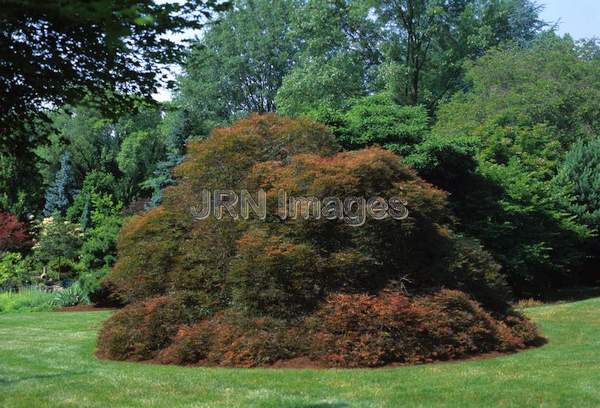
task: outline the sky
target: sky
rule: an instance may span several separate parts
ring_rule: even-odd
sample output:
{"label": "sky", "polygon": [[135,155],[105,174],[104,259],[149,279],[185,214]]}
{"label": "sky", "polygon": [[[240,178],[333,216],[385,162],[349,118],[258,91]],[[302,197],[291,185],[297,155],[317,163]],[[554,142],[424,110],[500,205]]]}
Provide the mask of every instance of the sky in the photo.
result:
{"label": "sky", "polygon": [[558,33],[563,34],[569,33],[575,39],[595,37],[600,37],[600,0],[539,0],[538,2],[544,5],[545,7],[541,14],[542,20],[552,23],[558,22]]}
{"label": "sky", "polygon": [[[541,14],[541,18],[545,21],[551,24],[557,24],[557,30],[559,34],[569,34],[575,39],[595,37],[600,37],[600,0],[538,0],[538,3],[544,5],[544,9]],[[165,101],[171,99],[171,93],[167,90],[163,88],[154,96],[156,100]],[[175,67],[173,67],[174,74],[180,71]],[[193,37],[193,34],[184,37]],[[178,36],[178,39],[182,36]]]}

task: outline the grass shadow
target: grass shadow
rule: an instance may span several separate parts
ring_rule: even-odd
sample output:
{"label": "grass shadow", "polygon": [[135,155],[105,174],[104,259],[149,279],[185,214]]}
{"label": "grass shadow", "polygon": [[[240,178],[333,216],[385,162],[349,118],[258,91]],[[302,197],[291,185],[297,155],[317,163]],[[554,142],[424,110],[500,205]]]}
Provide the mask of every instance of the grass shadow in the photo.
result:
{"label": "grass shadow", "polygon": [[0,386],[11,385],[26,381],[33,380],[56,379],[76,376],[88,374],[91,372],[87,369],[86,371],[72,372],[59,373],[53,374],[41,374],[15,378],[16,379],[8,380],[0,377]]}

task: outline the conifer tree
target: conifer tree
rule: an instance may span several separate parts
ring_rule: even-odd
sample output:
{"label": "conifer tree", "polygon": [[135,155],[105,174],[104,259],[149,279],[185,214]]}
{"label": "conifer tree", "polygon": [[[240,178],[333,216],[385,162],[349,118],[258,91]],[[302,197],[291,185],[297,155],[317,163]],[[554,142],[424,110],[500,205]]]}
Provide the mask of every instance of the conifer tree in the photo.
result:
{"label": "conifer tree", "polygon": [[45,198],[44,215],[49,216],[56,212],[64,214],[68,206],[70,201],[73,197],[75,192],[72,187],[73,183],[70,161],[68,153],[64,153],[61,158],[60,164],[60,168],[56,174],[55,180],[52,186],[46,191]]}

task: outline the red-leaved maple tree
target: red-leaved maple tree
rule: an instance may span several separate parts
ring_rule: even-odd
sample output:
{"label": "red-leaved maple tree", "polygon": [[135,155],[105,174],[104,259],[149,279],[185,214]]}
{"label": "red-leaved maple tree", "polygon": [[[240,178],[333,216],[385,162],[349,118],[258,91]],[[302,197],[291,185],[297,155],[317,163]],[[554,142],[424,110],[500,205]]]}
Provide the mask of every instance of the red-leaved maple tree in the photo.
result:
{"label": "red-leaved maple tree", "polygon": [[18,218],[13,214],[6,212],[0,212],[0,252],[14,250],[18,250],[31,245],[31,241],[27,229],[26,224],[18,220]]}

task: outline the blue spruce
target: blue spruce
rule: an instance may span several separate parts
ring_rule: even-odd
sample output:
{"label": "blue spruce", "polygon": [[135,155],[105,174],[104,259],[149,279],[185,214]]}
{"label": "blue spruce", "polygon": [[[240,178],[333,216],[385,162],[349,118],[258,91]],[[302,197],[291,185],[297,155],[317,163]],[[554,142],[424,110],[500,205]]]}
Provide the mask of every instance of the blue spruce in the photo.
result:
{"label": "blue spruce", "polygon": [[49,216],[56,212],[60,213],[63,216],[75,192],[72,190],[73,181],[69,155],[65,152],[61,157],[59,170],[56,174],[54,183],[49,187],[45,194],[44,216]]}

